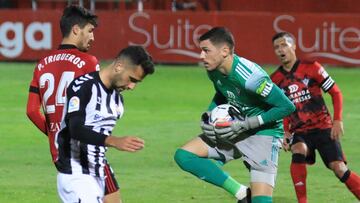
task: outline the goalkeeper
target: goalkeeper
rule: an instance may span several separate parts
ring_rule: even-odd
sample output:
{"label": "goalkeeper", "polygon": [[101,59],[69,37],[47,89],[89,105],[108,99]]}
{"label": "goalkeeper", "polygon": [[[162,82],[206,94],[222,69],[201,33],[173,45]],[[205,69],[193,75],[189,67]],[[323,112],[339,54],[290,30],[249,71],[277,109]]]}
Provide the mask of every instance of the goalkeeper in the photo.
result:
{"label": "goalkeeper", "polygon": [[[203,62],[209,78],[213,83],[216,93],[208,108],[208,112],[221,103],[229,103],[238,108],[244,119],[238,120],[215,127],[208,123],[208,113],[203,113],[201,124],[203,132],[200,136],[190,141],[175,152],[174,158],[180,168],[207,182],[222,188],[234,196],[240,202],[265,203],[271,203],[273,190],[277,173],[278,155],[283,133],[282,118],[293,112],[295,108],[291,102],[276,85],[272,83],[265,71],[258,65],[234,53],[234,40],[232,35],[225,27],[216,27],[199,37],[199,45],[201,49],[200,56]],[[209,159],[214,159],[224,163],[241,157],[250,172],[250,179],[251,196],[248,187],[239,183],[221,169],[218,165]],[[230,113],[240,117],[236,111]]]}

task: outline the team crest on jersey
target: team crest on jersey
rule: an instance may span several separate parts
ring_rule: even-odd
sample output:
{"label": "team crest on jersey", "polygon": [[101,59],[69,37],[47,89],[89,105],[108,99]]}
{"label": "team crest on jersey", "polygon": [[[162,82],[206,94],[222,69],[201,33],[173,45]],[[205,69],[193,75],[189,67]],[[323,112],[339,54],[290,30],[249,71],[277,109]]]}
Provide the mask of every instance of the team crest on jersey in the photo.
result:
{"label": "team crest on jersey", "polygon": [[80,108],[80,100],[77,96],[73,96],[69,101],[68,113],[74,112],[79,110]]}
{"label": "team crest on jersey", "polygon": [[308,87],[309,79],[305,77],[302,81],[304,85],[305,83],[306,87],[307,85]]}

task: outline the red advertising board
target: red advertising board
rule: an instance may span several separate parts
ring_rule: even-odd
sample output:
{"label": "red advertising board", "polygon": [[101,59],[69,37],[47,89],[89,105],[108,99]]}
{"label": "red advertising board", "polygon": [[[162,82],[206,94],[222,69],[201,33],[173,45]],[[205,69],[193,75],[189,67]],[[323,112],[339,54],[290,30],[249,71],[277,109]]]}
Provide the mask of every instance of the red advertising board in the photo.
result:
{"label": "red advertising board", "polygon": [[[261,64],[277,64],[278,62],[273,53],[271,39],[276,32],[285,31],[291,32],[296,39],[298,53],[300,58],[320,61],[320,63],[347,66],[360,66],[360,15],[335,14],[297,13],[238,12],[180,12],[158,11],[132,12],[98,11],[100,23],[95,32],[95,41],[90,52],[100,59],[112,59],[121,48],[130,45],[141,45],[147,48],[157,62],[176,63],[195,63],[199,61],[198,37],[213,26],[226,26],[234,33],[237,54]],[[45,55],[48,50],[56,48],[61,41],[61,36],[58,22],[62,11],[39,11],[35,12],[28,10],[2,10],[0,14],[0,60],[36,60]]]}

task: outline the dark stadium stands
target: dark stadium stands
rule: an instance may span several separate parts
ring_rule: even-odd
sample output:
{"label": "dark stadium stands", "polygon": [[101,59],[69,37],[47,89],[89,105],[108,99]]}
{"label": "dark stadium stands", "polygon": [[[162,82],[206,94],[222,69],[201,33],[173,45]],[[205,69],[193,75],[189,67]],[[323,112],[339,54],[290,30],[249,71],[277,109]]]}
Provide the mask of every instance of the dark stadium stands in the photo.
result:
{"label": "dark stadium stands", "polygon": [[309,12],[346,13],[360,13],[360,0],[327,0],[323,1],[305,0],[291,0],[278,0],[274,1],[268,0],[191,0],[30,0],[26,1],[22,0],[0,0],[0,7],[5,8],[34,9],[32,10],[45,9],[62,9],[69,4],[79,4],[85,7],[96,10],[100,9],[105,10],[169,10],[178,11],[182,10],[205,11],[229,11],[258,12]]}

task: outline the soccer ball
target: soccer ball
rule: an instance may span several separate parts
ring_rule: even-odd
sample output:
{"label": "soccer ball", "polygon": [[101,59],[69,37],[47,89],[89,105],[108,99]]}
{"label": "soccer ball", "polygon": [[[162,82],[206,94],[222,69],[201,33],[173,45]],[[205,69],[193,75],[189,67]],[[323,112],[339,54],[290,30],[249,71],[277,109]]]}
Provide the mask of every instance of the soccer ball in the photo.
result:
{"label": "soccer ball", "polygon": [[216,125],[216,123],[221,122],[227,122],[232,121],[236,118],[233,118],[231,115],[230,116],[228,111],[230,107],[231,107],[235,109],[237,108],[229,104],[223,104],[216,106],[211,112],[209,118],[209,124]]}

